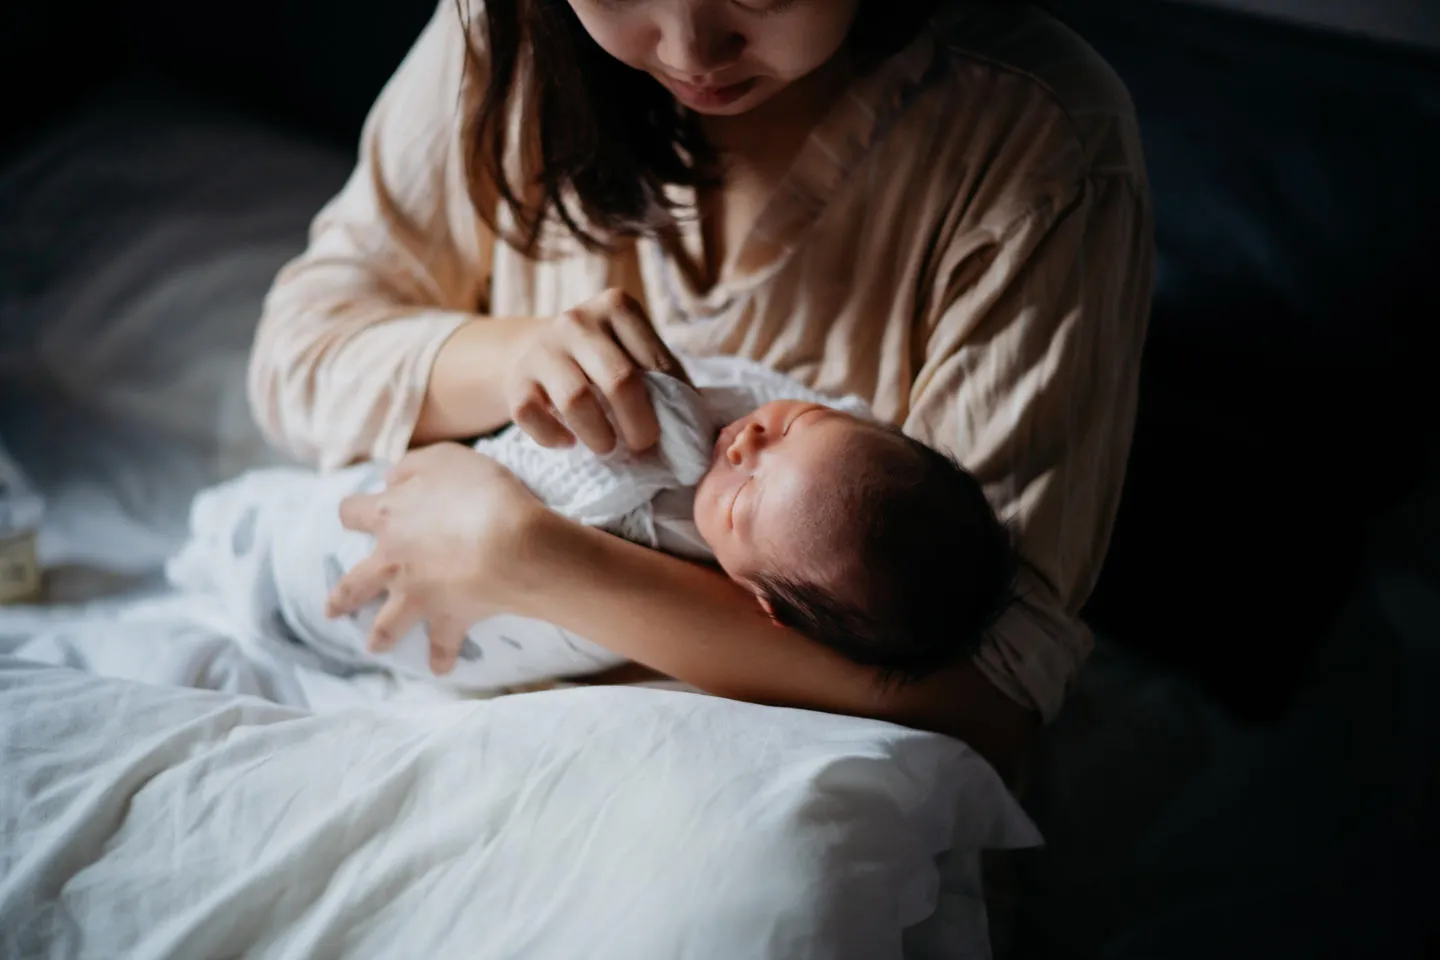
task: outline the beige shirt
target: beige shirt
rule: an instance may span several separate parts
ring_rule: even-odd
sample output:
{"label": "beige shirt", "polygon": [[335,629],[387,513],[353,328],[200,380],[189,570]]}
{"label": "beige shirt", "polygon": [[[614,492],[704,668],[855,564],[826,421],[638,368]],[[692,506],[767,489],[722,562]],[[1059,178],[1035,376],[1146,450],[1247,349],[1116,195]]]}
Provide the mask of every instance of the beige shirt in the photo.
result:
{"label": "beige shirt", "polygon": [[641,240],[617,257],[574,251],[557,260],[529,261],[484,228],[467,193],[460,129],[463,105],[475,103],[477,79],[464,71],[462,26],[450,0],[441,0],[436,15],[371,111],[352,179],[314,221],[309,248],[281,272],[265,306],[253,358],[250,389],[257,418],[274,442],[328,469],[362,458],[396,459],[408,446],[437,350],[456,326],[475,315],[544,316],[562,312],[609,286],[623,286],[645,304],[663,338],[680,353],[751,357],[825,392],[860,394],[883,417],[955,457],[978,476],[996,507],[1017,532],[1023,556],[1022,599],[976,657],[983,673],[1014,699],[1051,718],[1092,644],[1077,615],[1097,579],[1118,503],[1131,435],[1153,272],[1152,223],[1141,149],[1131,103],[1120,81],[1090,48],[1053,19],[1015,4],[951,3],[929,32],[856,82],[815,129],[780,187],[709,289],[699,288],[700,231],[689,221],[673,236]]}

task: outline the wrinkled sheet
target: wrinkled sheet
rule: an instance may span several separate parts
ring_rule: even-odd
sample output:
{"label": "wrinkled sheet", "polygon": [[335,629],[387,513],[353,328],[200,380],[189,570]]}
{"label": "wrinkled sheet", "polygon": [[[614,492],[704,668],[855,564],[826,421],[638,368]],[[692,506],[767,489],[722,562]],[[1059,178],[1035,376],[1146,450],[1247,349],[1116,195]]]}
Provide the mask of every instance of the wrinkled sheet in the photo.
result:
{"label": "wrinkled sheet", "polygon": [[989,956],[977,850],[1033,844],[1039,837],[992,770],[960,742],[876,722],[735,703],[693,694],[643,689],[591,688],[513,696],[480,703],[346,711],[319,717],[249,697],[153,687],[0,658],[0,954],[9,957],[327,957],[459,956],[553,960],[650,957],[866,960]]}

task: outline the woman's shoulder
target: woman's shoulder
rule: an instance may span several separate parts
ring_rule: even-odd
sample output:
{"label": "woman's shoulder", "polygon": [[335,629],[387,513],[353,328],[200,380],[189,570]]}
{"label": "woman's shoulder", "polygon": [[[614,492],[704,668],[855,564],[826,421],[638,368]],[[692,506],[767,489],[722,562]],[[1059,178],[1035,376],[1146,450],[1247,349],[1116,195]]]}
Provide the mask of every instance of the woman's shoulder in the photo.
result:
{"label": "woman's shoulder", "polygon": [[1080,176],[1116,174],[1144,180],[1144,164],[1138,125],[1129,91],[1117,73],[1085,40],[1054,17],[1027,4],[992,0],[949,0],[935,19],[931,31],[936,99],[953,107],[983,101],[984,126],[1012,137],[1033,137],[1041,131],[1048,142],[1063,141],[1068,148],[1070,173]]}

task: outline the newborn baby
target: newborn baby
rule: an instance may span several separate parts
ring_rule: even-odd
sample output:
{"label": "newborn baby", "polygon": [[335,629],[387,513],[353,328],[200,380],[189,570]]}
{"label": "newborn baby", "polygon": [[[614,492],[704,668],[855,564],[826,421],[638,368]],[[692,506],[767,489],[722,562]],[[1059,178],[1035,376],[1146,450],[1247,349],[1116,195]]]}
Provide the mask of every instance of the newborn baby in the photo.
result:
{"label": "newborn baby", "polygon": [[694,522],[726,575],[749,589],[776,620],[856,660],[903,678],[916,678],[972,652],[1009,600],[1016,560],[1007,534],[975,479],[944,455],[886,425],[814,403],[776,400],[724,427],[716,443],[712,464],[696,489]]}
{"label": "newborn baby", "polygon": [[[637,456],[624,451],[602,458],[581,447],[547,451],[514,426],[475,446],[511,469],[545,503],[565,515],[648,546],[719,567],[776,619],[849,657],[900,678],[916,678],[970,653],[1009,600],[1016,561],[1008,536],[974,478],[943,455],[873,419],[859,400],[827,398],[760,366],[730,357],[685,361],[696,388],[658,374],[646,381],[662,429],[658,449]],[[367,653],[365,643],[379,603],[337,621],[324,617],[325,599],[344,573],[370,555],[371,539],[341,527],[337,508],[346,495],[383,484],[383,469],[368,464],[326,475],[274,470],[215,490],[198,500],[192,513],[193,541],[171,565],[171,579],[182,585],[203,572],[212,585],[222,581],[254,632],[274,651],[340,675],[383,669],[433,681],[423,627],[415,629],[386,654]],[[461,689],[481,691],[594,672],[624,662],[606,649],[544,622],[501,615],[472,626],[455,669],[438,681]],[[218,577],[221,552],[244,540],[231,563],[239,568]]]}

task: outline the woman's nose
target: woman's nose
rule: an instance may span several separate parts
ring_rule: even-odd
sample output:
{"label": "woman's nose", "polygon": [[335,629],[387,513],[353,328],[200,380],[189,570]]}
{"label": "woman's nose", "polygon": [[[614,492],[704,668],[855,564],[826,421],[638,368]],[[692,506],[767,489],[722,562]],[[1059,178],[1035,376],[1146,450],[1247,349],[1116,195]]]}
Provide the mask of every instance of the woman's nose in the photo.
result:
{"label": "woman's nose", "polygon": [[727,451],[727,457],[733,466],[749,469],[753,468],[758,457],[768,442],[768,437],[763,426],[752,421],[739,431]]}
{"label": "woman's nose", "polygon": [[707,0],[683,0],[662,25],[657,57],[666,70],[678,80],[702,84],[707,78],[733,63],[744,46],[744,36],[730,29],[726,19],[712,10],[713,4]]}

